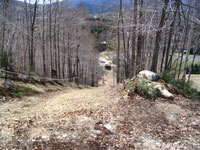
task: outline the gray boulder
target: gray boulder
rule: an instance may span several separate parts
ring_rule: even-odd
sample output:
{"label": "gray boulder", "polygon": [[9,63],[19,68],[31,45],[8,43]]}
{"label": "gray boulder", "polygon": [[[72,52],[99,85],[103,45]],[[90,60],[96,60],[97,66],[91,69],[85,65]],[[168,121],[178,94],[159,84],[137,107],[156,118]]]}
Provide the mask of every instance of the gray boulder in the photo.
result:
{"label": "gray boulder", "polygon": [[147,70],[144,70],[138,73],[140,74],[136,75],[140,78],[145,78],[151,81],[158,81],[160,78],[161,77],[157,74],[151,71]]}
{"label": "gray boulder", "polygon": [[158,90],[161,97],[173,100],[174,99],[174,95],[168,91],[165,87],[160,84],[157,84],[154,88]]}

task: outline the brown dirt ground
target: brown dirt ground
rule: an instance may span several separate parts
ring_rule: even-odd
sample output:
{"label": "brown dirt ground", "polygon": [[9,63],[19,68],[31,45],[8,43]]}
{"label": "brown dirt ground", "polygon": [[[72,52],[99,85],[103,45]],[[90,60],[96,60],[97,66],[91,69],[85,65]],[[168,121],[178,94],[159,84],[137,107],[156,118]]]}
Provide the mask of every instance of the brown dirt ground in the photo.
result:
{"label": "brown dirt ground", "polygon": [[[200,104],[199,100],[193,100],[187,99],[181,96],[176,96],[174,101],[162,99],[151,100],[145,99],[136,95],[131,98],[127,96],[127,92],[123,89],[123,85],[119,85],[111,87],[112,80],[108,78],[105,85],[97,88],[63,88],[62,91],[58,91],[31,97],[26,97],[20,100],[16,99],[0,104],[0,149],[11,149],[60,150],[114,150],[118,149],[123,150],[181,150],[196,150],[200,149]],[[111,76],[113,74],[107,74]]]}

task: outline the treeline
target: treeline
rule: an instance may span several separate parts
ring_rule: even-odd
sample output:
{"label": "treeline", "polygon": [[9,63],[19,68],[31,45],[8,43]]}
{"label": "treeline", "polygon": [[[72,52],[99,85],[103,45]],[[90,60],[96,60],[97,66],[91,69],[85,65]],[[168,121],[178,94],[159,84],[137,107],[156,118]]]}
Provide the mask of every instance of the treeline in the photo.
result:
{"label": "treeline", "polygon": [[70,8],[67,1],[59,2],[54,3],[50,0],[48,5],[43,1],[43,5],[39,5],[37,0],[36,0],[34,4],[30,4],[28,0],[24,3],[20,3],[20,5],[16,5],[15,1],[11,0],[3,0],[0,3],[0,49],[1,53],[0,60],[1,58],[0,68],[15,72],[24,72],[30,74],[37,74],[44,77],[48,77],[60,79],[68,79],[72,82],[75,78],[77,84],[88,84],[94,86],[98,86],[99,71],[98,62],[98,51],[95,51],[94,46],[94,42],[88,23],[85,19],[87,14],[84,9],[76,10]]}
{"label": "treeline", "polygon": [[[117,41],[118,48],[116,57],[117,71],[117,82],[121,82],[125,79],[131,78],[136,75],[140,71],[146,69],[159,73],[166,72],[170,72],[176,79],[186,79],[187,69],[191,73],[196,55],[200,47],[200,16],[199,12],[200,0],[188,0],[190,1],[176,0],[172,1],[168,0],[132,0],[131,9],[126,9],[124,6],[125,1],[120,0],[119,16],[113,15],[112,18],[115,22],[114,28],[118,30]],[[193,57],[192,61],[189,61],[190,49],[193,49]]]}

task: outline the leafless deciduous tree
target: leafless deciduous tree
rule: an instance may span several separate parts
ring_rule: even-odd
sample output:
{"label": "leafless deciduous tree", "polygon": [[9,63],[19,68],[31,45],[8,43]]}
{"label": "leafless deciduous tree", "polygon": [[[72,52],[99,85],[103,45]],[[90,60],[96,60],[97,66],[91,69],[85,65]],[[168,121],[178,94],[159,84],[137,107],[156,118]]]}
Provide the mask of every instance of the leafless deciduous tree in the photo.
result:
{"label": "leafless deciduous tree", "polygon": [[[157,0],[152,1],[134,0],[134,2],[130,9],[125,9],[125,7],[120,8],[120,14],[124,14],[122,18],[118,17],[118,29],[122,29],[122,31],[117,31],[124,36],[122,39],[118,39],[118,51],[122,49],[120,43],[128,43],[126,48],[126,55],[121,50],[119,53],[119,57],[124,55],[129,57],[118,58],[118,60],[123,61],[123,59],[128,60],[127,64],[130,64],[128,68],[129,72],[128,78],[132,78],[134,76],[140,71],[146,69],[159,73],[164,72],[170,72],[179,79],[182,74],[184,79],[189,68],[188,64],[189,62],[188,60],[191,48],[195,48],[199,40],[195,40],[199,37],[199,29],[200,25],[199,20],[200,17],[199,12],[199,8],[200,2],[196,0],[187,1],[187,2],[179,0],[172,1],[166,0],[163,1]],[[117,72],[118,78],[123,80],[126,72],[121,69],[120,68],[127,68],[126,64],[120,63],[119,72]],[[123,23],[119,24],[122,19]],[[200,49],[198,45],[196,49]],[[186,55],[184,54],[186,51]]]}
{"label": "leafless deciduous tree", "polygon": [[[13,1],[5,0],[0,3],[0,24],[1,22],[0,32],[1,36],[0,41],[1,49],[9,54],[9,64],[13,67],[11,71],[22,72],[28,74],[37,74],[41,76],[62,79],[69,79],[70,82],[75,81],[79,84],[86,84],[96,86],[98,85],[99,73],[98,52],[94,46],[94,39],[90,32],[90,23],[86,19],[88,15],[84,9],[76,10],[78,9],[71,9],[67,0],[62,2],[58,1],[54,3],[50,0],[50,4],[46,5],[47,1],[43,0],[43,5],[39,5],[37,0],[32,4],[27,0],[19,5]],[[4,64],[0,64],[2,69]]]}

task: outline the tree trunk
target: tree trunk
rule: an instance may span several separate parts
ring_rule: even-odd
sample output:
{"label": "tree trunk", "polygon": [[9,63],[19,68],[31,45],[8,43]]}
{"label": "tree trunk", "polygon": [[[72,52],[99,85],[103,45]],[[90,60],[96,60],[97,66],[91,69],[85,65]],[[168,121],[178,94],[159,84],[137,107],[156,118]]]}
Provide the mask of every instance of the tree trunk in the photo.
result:
{"label": "tree trunk", "polygon": [[195,48],[195,51],[193,57],[192,62],[189,72],[189,74],[187,82],[191,81],[190,80],[193,67],[192,66],[194,66],[194,63],[196,56],[199,46],[199,43],[198,43]]}
{"label": "tree trunk", "polygon": [[49,9],[50,7],[49,14],[49,42],[50,56],[50,60],[51,58],[50,63],[50,69],[51,77],[53,77],[52,71],[53,69],[53,59],[52,44],[52,36],[51,38],[52,34],[52,30],[51,32],[52,28],[52,20],[51,22],[52,18],[51,16],[52,12],[51,8],[52,6],[51,7],[52,3],[52,0],[50,0],[50,4]]}
{"label": "tree trunk", "polygon": [[142,30],[143,18],[142,20],[143,14],[142,10],[143,8],[143,0],[140,0],[140,4],[139,15],[139,22],[140,26],[138,26],[138,33],[137,46],[137,50],[136,65],[136,74],[138,74],[142,69],[142,64],[143,62],[141,61],[142,57],[142,53],[143,43],[144,45],[143,40],[144,42],[143,38],[144,39],[142,32]]}
{"label": "tree trunk", "polygon": [[120,0],[120,10],[119,14],[118,27],[118,43],[117,58],[117,83],[120,83],[121,82],[120,75],[120,61],[121,63],[120,58],[120,53],[121,43],[120,45],[121,41],[120,35],[120,31],[121,27],[120,29],[120,24],[122,17],[121,19],[122,13],[122,0]]}
{"label": "tree trunk", "polygon": [[45,47],[45,8],[44,3],[45,5],[45,0],[43,0],[43,9],[42,7],[43,11],[42,9],[43,13],[42,30],[42,50],[43,64],[43,70],[45,77],[46,75],[46,56],[45,52],[46,54]]}
{"label": "tree trunk", "polygon": [[169,0],[165,0],[164,2],[164,6],[162,10],[162,13],[159,25],[158,31],[156,33],[155,47],[154,49],[152,62],[151,69],[153,72],[157,72],[157,68],[158,60],[160,45],[162,31],[163,25],[164,27],[165,19],[166,11],[168,6]]}
{"label": "tree trunk", "polygon": [[130,76],[131,78],[136,75],[136,59],[135,61],[136,55],[135,57],[136,53],[136,37],[137,21],[137,1],[139,0],[134,0],[134,5],[133,18],[134,22],[133,20],[132,36],[132,48],[131,63]]}
{"label": "tree trunk", "polygon": [[[194,27],[194,23],[192,21],[191,23],[191,27],[190,28],[188,41],[187,46],[186,59],[185,57],[184,70],[183,79],[185,79],[187,73],[188,61],[189,56],[191,47],[192,45],[192,39]],[[196,17],[197,17],[199,2],[199,0],[195,0],[195,5],[194,6],[195,8],[193,14],[193,18],[192,16],[193,19],[192,20]]]}
{"label": "tree trunk", "polygon": [[29,57],[30,65],[30,69],[31,73],[33,71],[35,71],[35,61],[34,52],[35,54],[34,49],[34,31],[36,18],[37,8],[37,0],[36,0],[34,6],[33,19],[32,17],[31,24],[31,39],[30,44],[31,42],[30,49],[30,57],[29,55],[30,59]]}

